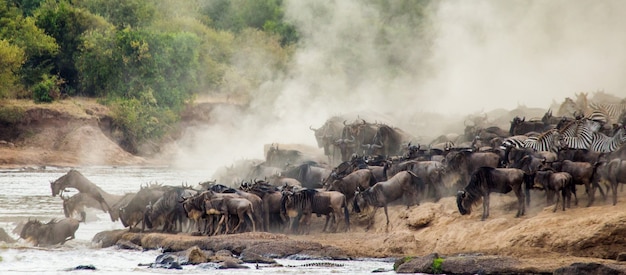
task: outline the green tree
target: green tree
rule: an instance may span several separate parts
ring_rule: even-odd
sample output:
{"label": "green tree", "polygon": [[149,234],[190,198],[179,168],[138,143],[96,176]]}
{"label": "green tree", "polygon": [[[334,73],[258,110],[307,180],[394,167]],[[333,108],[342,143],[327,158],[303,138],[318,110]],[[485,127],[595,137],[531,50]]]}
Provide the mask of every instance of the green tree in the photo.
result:
{"label": "green tree", "polygon": [[21,11],[13,4],[5,0],[0,0],[0,39],[5,39],[13,45],[20,47],[26,56],[23,64],[18,71],[14,72],[20,77],[20,81],[27,89],[41,80],[43,75],[49,73],[52,69],[52,60],[59,50],[54,38],[49,36],[41,29],[36,26],[33,17],[24,17]]}
{"label": "green tree", "polygon": [[20,69],[22,65],[25,60],[25,56],[24,52],[19,46],[11,45],[8,41],[3,39],[4,40],[0,40],[0,98],[7,97],[11,91],[15,88],[15,85],[18,79],[16,72]]}
{"label": "green tree", "polygon": [[78,80],[78,71],[75,65],[78,48],[82,42],[82,34],[89,29],[108,27],[108,23],[101,17],[93,15],[86,10],[72,6],[67,0],[47,0],[33,13],[38,27],[44,29],[46,33],[54,38],[59,46],[59,53],[53,58],[53,68],[51,74],[58,75],[66,82],[66,92],[76,91]]}
{"label": "green tree", "polygon": [[126,27],[144,27],[149,25],[153,21],[155,14],[155,4],[153,0],[78,0],[73,2],[76,6],[84,8],[95,14],[102,16],[109,22],[119,29],[122,29]]}

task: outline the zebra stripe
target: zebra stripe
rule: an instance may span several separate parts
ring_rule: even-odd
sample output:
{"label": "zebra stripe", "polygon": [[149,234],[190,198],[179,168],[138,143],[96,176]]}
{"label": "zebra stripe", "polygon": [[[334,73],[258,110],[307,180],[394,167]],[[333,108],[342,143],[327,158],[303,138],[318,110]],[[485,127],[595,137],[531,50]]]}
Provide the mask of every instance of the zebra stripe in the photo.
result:
{"label": "zebra stripe", "polygon": [[531,148],[537,151],[546,151],[557,152],[558,148],[557,143],[559,139],[559,133],[556,129],[552,129],[545,132],[538,136],[534,136],[530,137],[524,141],[524,148]]}
{"label": "zebra stripe", "polygon": [[592,110],[596,111],[600,111],[602,113],[606,114],[607,118],[608,118],[608,122],[613,123],[617,123],[621,114],[626,111],[626,103],[601,103],[589,102],[589,106]]}
{"label": "zebra stripe", "polygon": [[591,146],[591,150],[596,152],[607,153],[615,151],[621,147],[626,141],[626,131],[624,127],[620,127],[618,131],[611,137],[606,136],[602,133],[594,133],[594,139]]}
{"label": "zebra stripe", "polygon": [[524,141],[528,139],[528,136],[524,135],[516,135],[514,136],[508,137],[504,139],[501,145],[502,150],[503,149],[510,148],[524,148]]}
{"label": "zebra stripe", "polygon": [[571,122],[558,131],[561,136],[561,140],[565,147],[571,149],[589,149],[590,146],[593,140],[593,134],[599,130],[600,124],[592,121],[584,118],[577,120]]}

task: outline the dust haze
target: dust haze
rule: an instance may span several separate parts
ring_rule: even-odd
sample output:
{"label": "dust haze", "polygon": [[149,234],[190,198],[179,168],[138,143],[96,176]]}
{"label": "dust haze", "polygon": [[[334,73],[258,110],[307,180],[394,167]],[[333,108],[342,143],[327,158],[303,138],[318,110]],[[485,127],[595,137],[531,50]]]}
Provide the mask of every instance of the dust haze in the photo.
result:
{"label": "dust haze", "polygon": [[[374,1],[291,0],[285,3],[286,18],[299,29],[300,41],[287,74],[281,74],[262,84],[258,90],[248,91],[250,102],[243,108],[225,106],[215,109],[212,115],[213,124],[188,129],[176,144],[177,152],[171,161],[175,166],[213,170],[241,159],[264,159],[263,145],[274,143],[302,144],[317,147],[310,126],[319,127],[332,115],[351,114],[400,127],[416,136],[416,142],[426,143],[439,134],[464,131],[458,122],[462,116],[487,112],[499,108],[510,110],[522,106],[548,109],[553,102],[559,103],[578,92],[602,90],[620,96],[625,89],[626,55],[622,48],[626,43],[626,34],[622,26],[626,25],[626,1],[435,1],[416,7],[415,1],[390,1],[384,5]],[[238,57],[242,67],[257,66],[263,71],[271,61],[260,55]]]}

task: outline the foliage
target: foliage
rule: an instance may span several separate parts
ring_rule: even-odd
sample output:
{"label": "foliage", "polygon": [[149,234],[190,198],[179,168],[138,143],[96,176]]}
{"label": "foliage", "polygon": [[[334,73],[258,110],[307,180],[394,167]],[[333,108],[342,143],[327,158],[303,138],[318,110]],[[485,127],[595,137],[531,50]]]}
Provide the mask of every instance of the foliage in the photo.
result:
{"label": "foliage", "polygon": [[127,27],[141,27],[148,26],[154,18],[155,14],[155,5],[154,1],[148,0],[81,0],[75,2],[78,7],[82,7],[90,11],[91,13],[99,15],[103,17],[109,22],[119,29],[123,29]]}
{"label": "foliage", "polygon": [[33,13],[38,27],[44,29],[46,33],[53,37],[59,46],[59,52],[53,59],[53,69],[51,73],[58,75],[65,80],[71,91],[77,89],[78,71],[75,65],[75,59],[78,53],[79,46],[82,42],[82,34],[89,29],[100,28],[106,28],[109,24],[101,18],[90,13],[86,10],[75,7],[66,0],[47,0]]}
{"label": "foliage", "polygon": [[237,0],[217,0],[212,1],[203,8],[203,14],[205,14],[211,19],[212,26],[218,29],[231,31],[238,33],[248,28],[260,30],[264,30],[272,34],[279,35],[281,43],[283,46],[295,43],[298,39],[298,35],[294,26],[289,24],[284,21],[283,0],[261,0],[257,1]]}
{"label": "foliage", "polygon": [[124,134],[121,144],[124,148],[132,153],[137,153],[138,145],[147,140],[161,137],[165,134],[169,127],[179,119],[177,115],[169,109],[158,107],[148,104],[144,104],[138,99],[134,99],[126,100],[118,99],[109,102],[112,112],[113,126],[121,130]]}
{"label": "foliage", "polygon": [[40,5],[42,5],[40,4],[46,0],[12,0],[16,7],[19,7],[25,15],[30,16],[32,16],[35,9],[36,10]]}
{"label": "foliage", "polygon": [[35,102],[40,103],[49,103],[56,100],[60,97],[60,87],[64,82],[58,76],[54,76],[44,75],[42,80],[33,87],[33,98]]}
{"label": "foliage", "polygon": [[439,257],[438,257],[433,260],[432,269],[433,274],[442,274],[443,270],[442,268],[442,264],[444,261],[444,259]]}
{"label": "foliage", "polygon": [[11,45],[8,41],[4,40],[0,40],[0,98],[7,97],[9,93],[15,86],[18,77],[15,73],[20,69],[25,59],[25,55],[23,50],[17,46]]}
{"label": "foliage", "polygon": [[25,108],[18,106],[14,106],[2,104],[0,104],[0,122],[6,123],[13,124],[20,122],[24,116],[25,112]]}
{"label": "foliage", "polygon": [[5,39],[13,45],[20,47],[24,53],[25,59],[19,70],[15,72],[18,77],[24,85],[28,88],[39,81],[42,75],[51,72],[51,67],[52,59],[58,52],[58,46],[53,38],[49,36],[41,29],[36,26],[33,17],[24,17],[21,11],[12,4],[5,0],[0,0],[0,39]]}

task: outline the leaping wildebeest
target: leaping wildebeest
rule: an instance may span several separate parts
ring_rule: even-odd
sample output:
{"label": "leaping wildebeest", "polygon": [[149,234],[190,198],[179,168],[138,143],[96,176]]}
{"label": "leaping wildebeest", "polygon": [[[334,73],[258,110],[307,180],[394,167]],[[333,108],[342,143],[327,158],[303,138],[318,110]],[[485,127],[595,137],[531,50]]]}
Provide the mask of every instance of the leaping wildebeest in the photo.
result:
{"label": "leaping wildebeest", "polygon": [[471,213],[472,205],[478,202],[481,197],[483,200],[483,211],[482,220],[485,220],[489,215],[489,196],[491,192],[501,193],[506,194],[513,190],[518,200],[518,210],[516,217],[524,216],[525,210],[524,200],[525,195],[523,191],[524,173],[522,170],[515,168],[502,168],[482,167],[473,173],[469,182],[463,190],[457,192],[457,204],[459,211],[463,216]]}
{"label": "leaping wildebeest", "polygon": [[57,220],[53,219],[47,223],[42,223],[38,220],[29,220],[23,227],[20,233],[20,237],[28,241],[33,242],[35,246],[43,245],[45,246],[59,244],[63,245],[67,241],[75,238],[75,233],[79,226],[79,221],[72,218],[64,218],[66,219]]}
{"label": "leaping wildebeest", "polygon": [[411,206],[417,204],[417,195],[418,185],[422,184],[420,178],[411,171],[401,171],[386,181],[379,182],[361,192],[357,191],[353,203],[353,207],[355,212],[359,213],[367,207],[375,207],[369,218],[369,223],[365,230],[369,230],[373,224],[373,219],[378,208],[383,207],[385,213],[387,230],[389,225],[388,209],[387,206],[390,203],[402,198],[407,209]]}
{"label": "leaping wildebeest", "polygon": [[85,177],[78,171],[74,169],[72,169],[56,180],[50,183],[52,194],[54,196],[61,194],[64,189],[69,188],[76,188],[79,192],[87,194],[100,203],[101,209],[105,212],[111,211],[110,205],[112,205],[124,196],[122,195],[114,195],[106,192]]}

